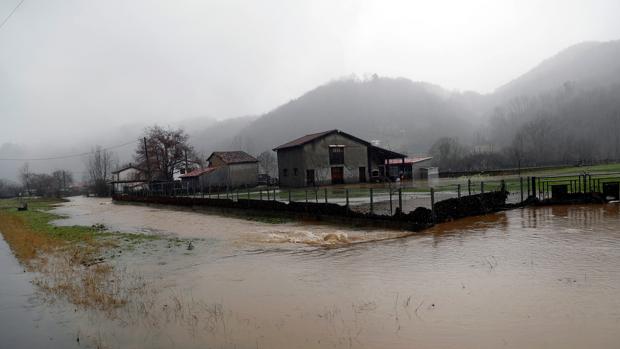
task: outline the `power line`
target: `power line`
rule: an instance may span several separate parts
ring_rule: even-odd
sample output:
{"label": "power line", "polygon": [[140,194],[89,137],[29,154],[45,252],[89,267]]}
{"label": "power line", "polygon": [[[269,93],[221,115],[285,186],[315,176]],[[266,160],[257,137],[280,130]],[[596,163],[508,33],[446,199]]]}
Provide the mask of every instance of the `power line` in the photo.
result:
{"label": "power line", "polygon": [[[50,157],[42,158],[0,158],[0,161],[36,161],[57,160],[85,156],[93,154],[97,151],[93,151],[76,154],[61,156]],[[129,142],[101,149],[102,150],[109,150],[118,148],[132,144],[138,142],[135,140]]]}
{"label": "power line", "polygon": [[21,0],[10,13],[4,20],[0,25],[0,29],[2,29],[2,28],[12,16],[16,11],[22,4],[25,0]]}

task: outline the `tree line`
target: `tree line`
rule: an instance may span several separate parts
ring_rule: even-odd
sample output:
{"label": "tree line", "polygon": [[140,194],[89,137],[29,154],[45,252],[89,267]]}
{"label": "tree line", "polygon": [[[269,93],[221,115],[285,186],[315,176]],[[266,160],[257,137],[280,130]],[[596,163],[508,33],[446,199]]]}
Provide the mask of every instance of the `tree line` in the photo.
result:
{"label": "tree line", "polygon": [[491,169],[531,167],[553,165],[574,165],[616,161],[620,160],[620,85],[614,85],[589,89],[580,88],[573,83],[565,83],[561,89],[534,97],[523,96],[511,99],[494,109],[486,127],[478,131],[472,142],[461,142],[456,137],[446,137],[438,139],[428,151],[434,159],[434,163],[442,171],[475,171]]}

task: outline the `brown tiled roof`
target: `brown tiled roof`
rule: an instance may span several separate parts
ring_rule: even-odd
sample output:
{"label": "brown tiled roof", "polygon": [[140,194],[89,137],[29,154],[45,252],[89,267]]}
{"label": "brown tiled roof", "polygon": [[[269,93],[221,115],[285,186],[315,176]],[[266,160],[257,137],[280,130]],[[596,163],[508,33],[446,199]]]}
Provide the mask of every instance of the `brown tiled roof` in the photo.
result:
{"label": "brown tiled roof", "polygon": [[297,147],[321,138],[333,133],[337,133],[349,138],[353,139],[363,144],[370,145],[370,143],[366,141],[344,132],[336,129],[332,130],[311,134],[306,135],[294,140],[287,143],[281,145],[273,149],[275,151],[288,148]]}
{"label": "brown tiled roof", "polygon": [[181,178],[196,177],[201,175],[205,173],[211,172],[217,168],[214,167],[206,167],[208,168],[203,168],[195,169],[187,173],[180,176]]}
{"label": "brown tiled roof", "polygon": [[218,151],[211,154],[207,160],[210,161],[212,157],[216,156],[220,158],[224,162],[227,164],[250,163],[258,162],[258,160],[252,156],[243,151]]}

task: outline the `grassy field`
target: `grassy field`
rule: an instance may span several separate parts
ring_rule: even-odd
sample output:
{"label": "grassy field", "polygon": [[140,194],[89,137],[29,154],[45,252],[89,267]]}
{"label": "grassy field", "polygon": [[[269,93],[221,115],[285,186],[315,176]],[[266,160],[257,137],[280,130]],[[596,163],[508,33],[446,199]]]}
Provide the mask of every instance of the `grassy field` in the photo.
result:
{"label": "grassy field", "polygon": [[113,251],[130,248],[141,242],[157,239],[159,237],[140,234],[132,234],[104,231],[101,226],[86,227],[82,226],[54,226],[49,222],[62,217],[49,212],[55,205],[65,201],[57,199],[28,199],[28,211],[17,211],[18,201],[14,199],[0,201],[0,232],[15,256],[25,270],[38,273],[32,282],[48,295],[56,297],[63,297],[76,305],[110,311],[126,303],[132,292],[139,289],[134,286],[128,287],[121,286],[137,280],[127,280],[126,273],[116,270],[116,265],[112,261],[114,255]]}

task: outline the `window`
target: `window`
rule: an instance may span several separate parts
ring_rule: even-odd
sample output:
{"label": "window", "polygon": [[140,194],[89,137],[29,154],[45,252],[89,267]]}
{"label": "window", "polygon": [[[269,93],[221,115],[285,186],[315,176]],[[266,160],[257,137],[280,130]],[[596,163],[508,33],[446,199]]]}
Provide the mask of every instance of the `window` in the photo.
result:
{"label": "window", "polygon": [[293,169],[294,175],[295,176],[299,175],[298,174],[298,168],[295,168]]}
{"label": "window", "polygon": [[330,146],[329,151],[329,157],[330,165],[340,165],[344,164],[344,146]]}
{"label": "window", "polygon": [[307,170],[306,171],[306,185],[311,186],[315,184],[315,173],[314,169],[309,169]]}
{"label": "window", "polygon": [[284,168],[286,169],[283,169],[283,177],[287,177],[288,175],[288,169]]}

